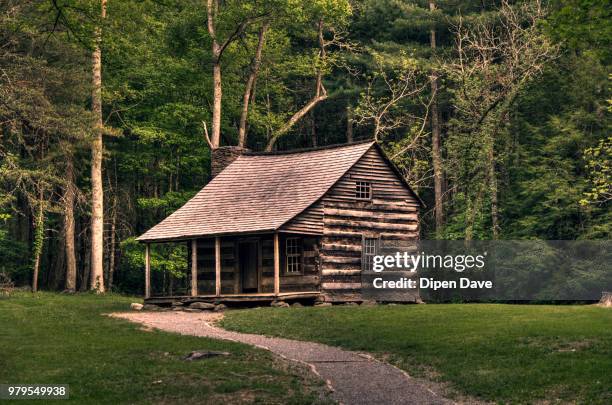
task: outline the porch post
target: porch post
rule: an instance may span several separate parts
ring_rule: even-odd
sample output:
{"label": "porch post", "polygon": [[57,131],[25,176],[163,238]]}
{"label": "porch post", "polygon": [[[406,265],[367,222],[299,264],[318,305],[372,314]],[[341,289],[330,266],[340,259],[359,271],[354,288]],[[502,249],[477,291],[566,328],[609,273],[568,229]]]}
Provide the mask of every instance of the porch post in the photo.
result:
{"label": "porch post", "polygon": [[215,295],[220,297],[221,293],[221,244],[220,237],[216,237],[215,240]]}
{"label": "porch post", "polygon": [[197,239],[192,239],[191,244],[191,296],[198,296],[198,285],[197,262]]}
{"label": "porch post", "polygon": [[145,249],[145,299],[150,298],[150,244],[146,242]]}
{"label": "porch post", "polygon": [[274,238],[274,295],[278,296],[280,292],[280,260],[279,237],[279,233],[275,231]]}

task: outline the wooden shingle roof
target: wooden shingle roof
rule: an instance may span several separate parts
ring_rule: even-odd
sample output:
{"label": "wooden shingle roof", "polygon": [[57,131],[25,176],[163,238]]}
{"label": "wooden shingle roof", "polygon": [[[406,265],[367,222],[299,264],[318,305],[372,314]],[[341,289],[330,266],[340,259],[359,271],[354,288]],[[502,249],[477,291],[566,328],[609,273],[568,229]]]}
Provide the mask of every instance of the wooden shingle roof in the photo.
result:
{"label": "wooden shingle roof", "polygon": [[145,242],[178,240],[213,235],[247,233],[274,231],[299,214],[320,198],[373,146],[374,142],[369,141],[340,146],[289,152],[255,153],[247,153],[239,157],[219,174],[182,207],[140,236],[137,240]]}

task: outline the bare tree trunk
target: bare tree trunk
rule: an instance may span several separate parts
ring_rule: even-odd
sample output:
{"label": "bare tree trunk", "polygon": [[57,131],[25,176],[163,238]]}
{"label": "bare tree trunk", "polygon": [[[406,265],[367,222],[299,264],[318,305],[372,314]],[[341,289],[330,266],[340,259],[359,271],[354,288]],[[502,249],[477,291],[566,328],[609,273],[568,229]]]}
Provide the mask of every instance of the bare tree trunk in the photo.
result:
{"label": "bare tree trunk", "polygon": [[75,194],[73,156],[68,156],[66,164],[66,186],[64,192],[64,240],[64,244],[66,259],[65,288],[67,291],[74,292],[76,289],[76,281],[77,273],[75,247],[75,230],[74,207]]}
{"label": "bare tree trunk", "polygon": [[222,83],[221,60],[222,48],[219,44],[216,37],[215,24],[214,20],[219,6],[218,0],[207,0],[207,27],[212,40],[213,79],[213,103],[211,136],[210,140],[212,149],[220,146],[220,133],[222,106]]}
{"label": "bare tree trunk", "polygon": [[222,85],[221,68],[219,60],[216,57],[213,66],[213,104],[212,131],[211,142],[214,147],[220,147],[220,131],[221,119],[222,97]]}
{"label": "bare tree trunk", "polygon": [[[434,191],[435,205],[434,209],[435,213],[436,232],[439,234],[442,230],[444,223],[443,200],[443,193],[442,189],[443,179],[442,162],[440,148],[440,133],[439,112],[437,99],[438,81],[437,73],[434,69],[431,76],[431,90],[432,94],[431,115],[432,143],[432,160],[434,172]],[[436,30],[432,27],[430,34],[430,45],[433,52],[435,52],[436,46]],[[430,11],[434,11],[436,7],[434,0],[429,0]]]}
{"label": "bare tree trunk", "polygon": [[265,36],[270,24],[266,21],[262,26],[259,32],[257,48],[253,59],[251,63],[251,71],[247,80],[243,97],[243,102],[239,128],[239,141],[238,146],[243,148],[246,144],[246,130],[249,106],[253,98],[251,97],[254,90],[254,86],[259,70],[261,62],[261,57],[265,39]]}
{"label": "bare tree trunk", "polygon": [[[91,180],[92,186],[92,218],[91,241],[91,283],[90,288],[100,293],[104,293],[103,266],[103,232],[104,228],[102,167],[103,151],[103,129],[102,110],[101,89],[102,85],[101,70],[101,28],[97,26],[95,34],[95,41],[92,59],[92,74],[93,80],[92,103],[92,110],[96,120],[94,132],[94,139],[92,145]],[[106,15],[106,0],[101,0],[101,18],[104,19]]]}
{"label": "bare tree trunk", "polygon": [[349,104],[346,109],[347,127],[346,133],[347,139],[347,143],[352,143],[354,139],[353,138],[353,115],[352,108]]}

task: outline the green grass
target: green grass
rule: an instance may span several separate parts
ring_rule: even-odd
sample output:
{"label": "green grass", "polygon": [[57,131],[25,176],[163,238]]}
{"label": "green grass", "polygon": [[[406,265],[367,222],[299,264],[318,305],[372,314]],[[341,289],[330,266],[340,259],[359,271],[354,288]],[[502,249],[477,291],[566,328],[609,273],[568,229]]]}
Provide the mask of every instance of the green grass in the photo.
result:
{"label": "green grass", "polygon": [[[0,383],[36,384],[69,384],[71,402],[84,403],[230,403],[314,403],[321,384],[299,370],[276,360],[267,352],[241,344],[160,332],[148,332],[140,330],[140,326],[122,320],[106,317],[104,313],[127,310],[130,303],[138,300],[121,296],[67,295],[40,293],[35,295],[25,294],[0,299]],[[190,351],[199,349],[229,351],[231,356],[187,362],[180,359]]]}
{"label": "green grass", "polygon": [[503,403],[527,403],[547,400],[551,402],[612,403],[612,310],[593,306],[544,306],[477,304],[399,306],[262,309],[231,312],[222,322],[223,327],[234,330],[321,342],[354,350],[367,351],[384,357],[414,375],[423,376],[449,383],[454,392],[470,395],[481,399]]}

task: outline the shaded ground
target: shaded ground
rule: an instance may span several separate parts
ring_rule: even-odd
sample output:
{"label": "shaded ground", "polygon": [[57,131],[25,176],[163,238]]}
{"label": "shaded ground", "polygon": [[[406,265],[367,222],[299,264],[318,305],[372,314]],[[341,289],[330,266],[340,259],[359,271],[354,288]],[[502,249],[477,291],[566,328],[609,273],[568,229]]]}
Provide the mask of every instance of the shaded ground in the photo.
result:
{"label": "shaded ground", "polygon": [[265,348],[282,357],[305,364],[315,373],[325,380],[332,390],[332,398],[347,405],[360,404],[444,404],[452,402],[437,394],[422,381],[410,377],[398,368],[376,360],[369,356],[321,344],[227,331],[211,325],[211,321],[218,319],[218,314],[210,313],[160,312],[132,312],[112,314],[115,316],[141,323],[148,327],[189,335],[202,336],[218,339],[230,340]]}

